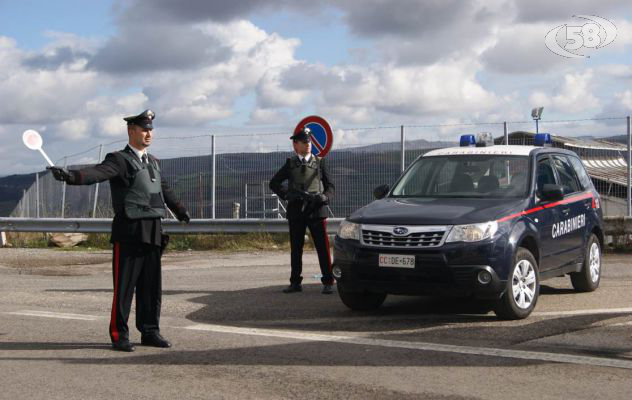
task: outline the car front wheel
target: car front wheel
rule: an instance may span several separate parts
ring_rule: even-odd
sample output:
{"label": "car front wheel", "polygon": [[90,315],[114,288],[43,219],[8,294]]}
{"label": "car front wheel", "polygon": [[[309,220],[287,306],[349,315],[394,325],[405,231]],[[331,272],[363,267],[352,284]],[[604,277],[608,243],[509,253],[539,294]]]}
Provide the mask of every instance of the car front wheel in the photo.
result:
{"label": "car front wheel", "polygon": [[358,311],[367,311],[379,308],[383,303],[387,295],[386,293],[380,293],[365,291],[351,291],[343,285],[339,284],[338,287],[338,294],[343,303],[350,309]]}
{"label": "car front wheel", "polygon": [[514,263],[510,272],[506,290],[502,297],[498,301],[495,308],[495,313],[499,318],[508,320],[523,319],[530,315],[535,307],[539,294],[540,287],[538,267],[534,257],[530,251],[524,248],[519,248],[514,258]]}

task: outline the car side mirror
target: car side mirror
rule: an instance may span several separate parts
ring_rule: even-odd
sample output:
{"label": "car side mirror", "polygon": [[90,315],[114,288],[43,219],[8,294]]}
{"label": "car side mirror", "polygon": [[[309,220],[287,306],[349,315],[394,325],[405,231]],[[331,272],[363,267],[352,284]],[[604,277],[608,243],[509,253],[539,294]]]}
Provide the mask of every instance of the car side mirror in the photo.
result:
{"label": "car side mirror", "polygon": [[564,192],[562,186],[553,184],[544,184],[541,191],[541,196],[542,200],[549,201],[557,201],[562,200],[564,196]]}
{"label": "car side mirror", "polygon": [[377,187],[376,187],[373,192],[374,197],[379,200],[380,199],[384,198],[388,193],[390,189],[389,185],[381,185]]}

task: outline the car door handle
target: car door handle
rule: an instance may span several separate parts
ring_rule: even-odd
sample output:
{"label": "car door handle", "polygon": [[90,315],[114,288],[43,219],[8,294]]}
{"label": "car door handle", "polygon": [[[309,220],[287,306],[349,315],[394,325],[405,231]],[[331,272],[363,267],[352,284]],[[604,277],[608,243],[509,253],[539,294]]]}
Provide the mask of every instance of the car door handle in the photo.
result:
{"label": "car door handle", "polygon": [[563,214],[568,215],[570,212],[570,208],[565,208],[567,209],[563,209],[561,210]]}
{"label": "car door handle", "polygon": [[584,205],[586,209],[591,209],[592,207],[592,201],[586,201],[588,202],[584,202]]}

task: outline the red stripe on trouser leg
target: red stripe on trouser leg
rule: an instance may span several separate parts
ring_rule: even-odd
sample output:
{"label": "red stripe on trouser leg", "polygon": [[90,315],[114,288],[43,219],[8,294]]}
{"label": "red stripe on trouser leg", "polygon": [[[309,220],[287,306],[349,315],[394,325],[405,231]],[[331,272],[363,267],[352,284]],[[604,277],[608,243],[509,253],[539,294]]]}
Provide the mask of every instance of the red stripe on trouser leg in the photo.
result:
{"label": "red stripe on trouser leg", "polygon": [[116,313],[117,305],[118,288],[119,280],[119,269],[120,247],[119,242],[114,242],[114,255],[113,259],[114,267],[113,274],[114,272],[114,288],[113,301],[111,313],[110,331],[112,340],[116,343],[119,339],[119,333],[117,329],[116,316],[117,318],[117,311]]}
{"label": "red stripe on trouser leg", "polygon": [[322,220],[323,225],[325,240],[327,252],[327,260],[329,272],[333,271],[332,270],[331,259],[329,238],[327,232],[327,225],[326,218]]}

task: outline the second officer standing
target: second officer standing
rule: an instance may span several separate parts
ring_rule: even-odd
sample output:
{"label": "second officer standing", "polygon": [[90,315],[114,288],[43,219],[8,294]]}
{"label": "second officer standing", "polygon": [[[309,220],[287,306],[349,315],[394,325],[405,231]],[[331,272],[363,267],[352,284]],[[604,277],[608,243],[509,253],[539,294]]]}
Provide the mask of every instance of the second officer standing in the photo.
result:
{"label": "second officer standing", "polygon": [[[323,285],[322,294],[332,294],[334,281],[332,273],[330,249],[326,226],[326,219],[328,215],[328,209],[327,205],[334,192],[334,185],[331,181],[324,160],[311,154],[311,135],[309,128],[305,128],[290,137],[295,153],[272,178],[269,185],[271,190],[284,200],[288,201],[286,216],[289,224],[291,255],[291,268],[290,285],[282,291],[286,293],[302,292],[302,256],[306,229],[309,228],[317,251],[322,276],[321,281]],[[282,184],[287,180],[287,188]]]}

